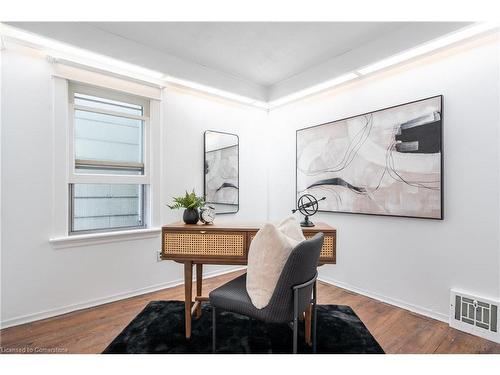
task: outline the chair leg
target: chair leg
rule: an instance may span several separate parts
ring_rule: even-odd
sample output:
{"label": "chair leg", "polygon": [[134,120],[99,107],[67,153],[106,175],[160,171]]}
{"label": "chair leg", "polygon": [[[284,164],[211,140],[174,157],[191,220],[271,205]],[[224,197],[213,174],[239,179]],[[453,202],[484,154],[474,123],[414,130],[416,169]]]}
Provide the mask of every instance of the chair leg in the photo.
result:
{"label": "chair leg", "polygon": [[296,317],[294,317],[293,326],[293,354],[297,354],[297,350],[298,334],[298,318]]}
{"label": "chair leg", "polygon": [[313,353],[316,353],[316,349],[317,349],[316,345],[317,339],[317,309],[316,296],[317,292],[316,287],[316,280],[313,286],[313,303],[312,330],[312,349]]}
{"label": "chair leg", "polygon": [[313,308],[312,327],[312,349],[313,353],[316,353],[316,349],[317,349],[316,345],[317,339],[317,309],[316,304],[314,301]]}
{"label": "chair leg", "polygon": [[298,331],[298,289],[294,290],[294,306],[293,327],[293,354],[296,354],[297,352]]}
{"label": "chair leg", "polygon": [[212,308],[212,352],[215,353],[216,353],[216,308],[214,305]]}

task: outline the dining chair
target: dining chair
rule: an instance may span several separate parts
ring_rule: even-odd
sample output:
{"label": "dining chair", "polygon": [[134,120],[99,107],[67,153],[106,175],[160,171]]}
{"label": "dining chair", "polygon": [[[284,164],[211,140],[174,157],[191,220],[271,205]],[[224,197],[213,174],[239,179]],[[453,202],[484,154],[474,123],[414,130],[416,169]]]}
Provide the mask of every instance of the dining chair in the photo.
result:
{"label": "dining chair", "polygon": [[209,293],[209,299],[212,306],[212,347],[214,354],[216,351],[217,310],[238,313],[268,323],[291,323],[293,330],[293,353],[297,353],[298,321],[300,317],[312,303],[312,350],[316,353],[316,289],[317,267],[324,238],[324,233],[317,233],[315,236],[298,244],[291,252],[289,257],[285,264],[268,305],[261,309],[255,308],[246,290],[246,273],[228,282]]}

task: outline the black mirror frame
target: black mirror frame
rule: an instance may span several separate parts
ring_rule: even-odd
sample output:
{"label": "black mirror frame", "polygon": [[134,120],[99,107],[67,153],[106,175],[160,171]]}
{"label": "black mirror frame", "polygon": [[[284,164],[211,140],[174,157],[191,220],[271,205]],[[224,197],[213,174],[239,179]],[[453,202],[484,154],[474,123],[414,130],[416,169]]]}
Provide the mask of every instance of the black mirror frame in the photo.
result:
{"label": "black mirror frame", "polygon": [[237,159],[238,174],[237,178],[238,184],[238,203],[236,211],[230,212],[216,212],[217,215],[222,214],[235,214],[239,212],[240,204],[240,165],[239,160],[240,162],[239,143],[239,137],[237,134],[212,130],[205,130],[203,138],[203,196],[205,200],[207,195],[206,188],[206,173],[205,169],[206,161],[206,138],[207,132],[216,133],[234,136],[237,138]]}

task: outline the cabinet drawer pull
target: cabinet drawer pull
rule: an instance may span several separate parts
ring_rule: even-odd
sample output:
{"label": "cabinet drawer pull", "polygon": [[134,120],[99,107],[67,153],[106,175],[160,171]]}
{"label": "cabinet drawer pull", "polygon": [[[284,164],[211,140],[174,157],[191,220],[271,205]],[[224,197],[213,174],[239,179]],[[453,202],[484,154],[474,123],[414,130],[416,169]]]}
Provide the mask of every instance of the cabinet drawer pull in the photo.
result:
{"label": "cabinet drawer pull", "polygon": [[207,232],[205,231],[200,231],[201,234],[205,234]]}

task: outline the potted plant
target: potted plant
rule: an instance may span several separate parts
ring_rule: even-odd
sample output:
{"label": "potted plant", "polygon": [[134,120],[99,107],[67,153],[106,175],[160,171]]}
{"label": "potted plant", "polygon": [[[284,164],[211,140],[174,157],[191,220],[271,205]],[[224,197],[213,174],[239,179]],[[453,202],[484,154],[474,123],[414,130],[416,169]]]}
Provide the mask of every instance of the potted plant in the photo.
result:
{"label": "potted plant", "polygon": [[183,215],[183,219],[186,224],[196,224],[199,219],[199,213],[198,209],[204,205],[204,198],[196,196],[194,190],[190,193],[186,192],[185,196],[177,197],[173,197],[174,201],[172,205],[166,205],[171,209],[176,209],[185,208]]}

